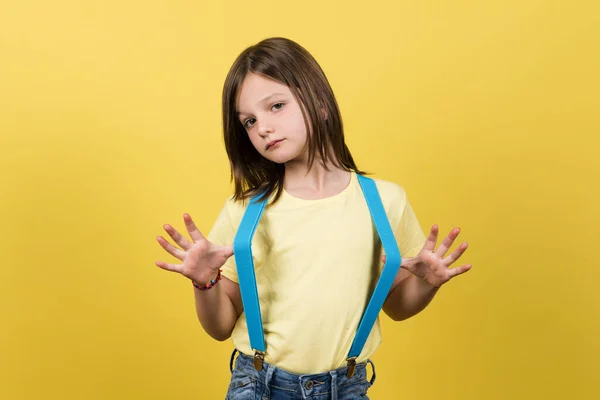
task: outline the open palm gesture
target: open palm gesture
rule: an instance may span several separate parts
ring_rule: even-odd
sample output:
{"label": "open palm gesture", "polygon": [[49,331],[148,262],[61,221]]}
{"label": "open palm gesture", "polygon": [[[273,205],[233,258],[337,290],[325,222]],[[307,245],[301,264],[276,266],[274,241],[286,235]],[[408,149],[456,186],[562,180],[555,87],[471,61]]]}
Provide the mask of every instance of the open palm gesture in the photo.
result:
{"label": "open palm gesture", "polygon": [[[417,256],[413,258],[403,258],[401,267],[407,270],[416,276],[424,280],[432,286],[439,287],[454,277],[462,274],[471,269],[472,265],[469,264],[454,268],[448,268],[456,261],[457,261],[466,250],[468,246],[467,242],[462,243],[456,250],[449,255],[445,256],[448,250],[452,245],[460,232],[460,228],[454,228],[436,250],[435,247],[437,241],[439,229],[438,224],[432,226],[430,233],[423,248]],[[383,256],[381,261],[385,262],[385,256]]]}
{"label": "open palm gesture", "polygon": [[199,230],[194,223],[192,219],[188,214],[184,214],[184,220],[186,228],[192,241],[189,240],[168,224],[164,225],[164,229],[180,248],[173,245],[161,236],[156,237],[159,244],[171,255],[182,261],[182,264],[176,264],[157,261],[156,265],[166,270],[179,273],[196,282],[207,282],[217,274],[217,272],[233,254],[233,246],[221,246],[215,245],[208,241]]}
{"label": "open palm gesture", "polygon": [[439,228],[437,224],[433,225],[424,247],[416,257],[405,261],[401,267],[405,268],[413,274],[421,278],[433,286],[439,287],[454,277],[469,271],[472,266],[468,264],[454,268],[448,268],[456,261],[457,261],[466,250],[468,245],[465,241],[456,250],[449,255],[445,256],[448,250],[452,245],[460,232],[460,228],[454,228],[436,250],[435,247],[438,236]]}

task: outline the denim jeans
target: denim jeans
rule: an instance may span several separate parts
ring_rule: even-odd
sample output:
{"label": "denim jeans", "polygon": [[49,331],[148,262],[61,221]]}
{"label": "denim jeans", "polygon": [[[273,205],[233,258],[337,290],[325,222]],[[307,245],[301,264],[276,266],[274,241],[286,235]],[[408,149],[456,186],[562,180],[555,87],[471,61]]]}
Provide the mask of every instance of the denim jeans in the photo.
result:
{"label": "denim jeans", "polygon": [[367,391],[375,382],[375,367],[371,360],[367,361],[373,367],[373,377],[367,381],[366,363],[357,364],[355,374],[350,378],[346,377],[347,366],[323,373],[302,375],[292,373],[279,369],[273,365],[263,362],[263,369],[259,373],[254,367],[252,357],[239,353],[233,369],[233,362],[236,351],[235,349],[231,357],[230,369],[232,373],[226,400],[297,400],[302,399],[331,400],[368,399]]}

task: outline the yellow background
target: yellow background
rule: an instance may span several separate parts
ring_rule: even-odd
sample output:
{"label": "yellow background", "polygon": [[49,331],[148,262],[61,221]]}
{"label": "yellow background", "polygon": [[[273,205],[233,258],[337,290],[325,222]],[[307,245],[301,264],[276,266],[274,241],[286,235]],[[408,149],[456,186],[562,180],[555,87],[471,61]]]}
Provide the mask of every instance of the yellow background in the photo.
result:
{"label": "yellow background", "polygon": [[407,322],[395,323],[383,316],[384,343],[376,355],[377,382],[369,393],[373,399],[600,399],[597,381],[600,369],[598,230],[599,116],[599,8],[582,2],[514,1],[372,1],[368,2],[178,1],[4,1],[0,7],[0,399],[222,399],[226,391],[231,343],[211,341],[196,321],[191,284],[183,277],[158,269],[155,260],[172,260],[155,241],[165,223],[183,228],[182,214],[188,211],[206,233],[230,190],[228,163],[222,142],[220,94],[229,65],[244,48],[268,36],[287,36],[305,46],[323,66],[338,98],[350,147],[360,167],[404,186],[426,232],[436,222],[445,235],[454,225],[463,228],[459,238],[471,244],[462,261],[474,264],[473,271],[447,284],[427,310]]}

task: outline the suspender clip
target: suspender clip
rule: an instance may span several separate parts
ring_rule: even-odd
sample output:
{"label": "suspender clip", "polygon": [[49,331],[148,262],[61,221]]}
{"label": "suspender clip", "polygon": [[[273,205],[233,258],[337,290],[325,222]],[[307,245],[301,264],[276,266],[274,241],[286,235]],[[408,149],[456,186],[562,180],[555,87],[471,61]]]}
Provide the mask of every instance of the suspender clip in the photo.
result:
{"label": "suspender clip", "polygon": [[347,378],[351,378],[354,374],[356,369],[356,358],[358,357],[351,357],[347,358],[347,375],[346,373]]}
{"label": "suspender clip", "polygon": [[255,369],[259,372],[262,371],[264,358],[265,353],[261,351],[257,350],[255,350],[255,355],[254,353],[253,361]]}

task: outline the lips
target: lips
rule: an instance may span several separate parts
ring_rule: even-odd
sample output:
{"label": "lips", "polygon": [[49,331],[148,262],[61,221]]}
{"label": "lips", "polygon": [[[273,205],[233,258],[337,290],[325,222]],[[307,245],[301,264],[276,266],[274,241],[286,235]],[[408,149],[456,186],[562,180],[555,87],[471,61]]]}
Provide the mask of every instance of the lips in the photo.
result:
{"label": "lips", "polygon": [[268,143],[267,142],[266,150],[269,150],[270,148],[284,140],[285,139],[280,139],[278,140],[274,140]]}

